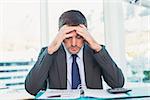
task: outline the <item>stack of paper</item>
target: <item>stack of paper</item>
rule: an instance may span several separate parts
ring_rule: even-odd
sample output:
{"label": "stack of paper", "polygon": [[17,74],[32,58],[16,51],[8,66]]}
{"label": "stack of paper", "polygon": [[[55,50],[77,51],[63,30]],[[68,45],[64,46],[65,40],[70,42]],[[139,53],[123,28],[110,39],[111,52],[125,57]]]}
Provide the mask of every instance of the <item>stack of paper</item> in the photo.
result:
{"label": "stack of paper", "polygon": [[81,89],[73,90],[59,90],[49,89],[45,92],[43,92],[43,94],[36,99],[77,99],[81,97],[87,97],[102,98],[112,98],[121,97],[125,97],[128,95],[126,94],[116,94],[118,95],[114,94],[111,94],[104,90],[88,89],[86,89],[82,90],[83,94],[82,92],[82,95],[81,94],[81,90],[79,90]]}
{"label": "stack of paper", "polygon": [[89,98],[93,97],[91,98],[107,99],[123,98],[135,98],[144,97],[142,98],[146,97],[150,97],[150,93],[149,88],[138,88],[134,89],[131,89],[133,90],[127,93],[111,94],[106,91],[107,90],[93,89],[85,89],[69,90],[61,90],[47,89],[47,91],[41,92],[40,91],[36,97],[36,99],[77,99],[82,97],[83,98]]}
{"label": "stack of paper", "polygon": [[80,91],[78,90],[62,90],[52,89],[48,89],[47,91],[43,93],[40,97],[37,98],[40,99],[75,99],[80,98]]}

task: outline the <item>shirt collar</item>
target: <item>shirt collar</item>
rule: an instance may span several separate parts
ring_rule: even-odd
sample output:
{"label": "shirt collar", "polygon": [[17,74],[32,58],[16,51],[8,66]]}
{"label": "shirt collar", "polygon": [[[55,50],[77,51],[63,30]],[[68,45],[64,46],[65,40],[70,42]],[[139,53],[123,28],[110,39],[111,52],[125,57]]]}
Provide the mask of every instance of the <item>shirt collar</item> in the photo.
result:
{"label": "shirt collar", "polygon": [[[72,54],[71,55],[65,46],[64,43],[62,43],[66,53],[67,60],[69,60],[70,59]],[[83,59],[83,45],[82,47],[78,53],[77,54],[79,59]]]}

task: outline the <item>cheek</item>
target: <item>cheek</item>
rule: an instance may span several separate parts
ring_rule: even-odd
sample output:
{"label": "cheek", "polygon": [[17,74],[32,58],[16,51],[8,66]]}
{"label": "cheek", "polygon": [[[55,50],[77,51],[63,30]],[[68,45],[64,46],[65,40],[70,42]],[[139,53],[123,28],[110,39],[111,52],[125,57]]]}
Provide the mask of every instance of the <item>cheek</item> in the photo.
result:
{"label": "cheek", "polygon": [[78,46],[81,47],[83,46],[84,42],[83,40],[79,40],[77,43]]}
{"label": "cheek", "polygon": [[67,46],[71,45],[71,41],[69,40],[65,40],[63,41],[66,46]]}

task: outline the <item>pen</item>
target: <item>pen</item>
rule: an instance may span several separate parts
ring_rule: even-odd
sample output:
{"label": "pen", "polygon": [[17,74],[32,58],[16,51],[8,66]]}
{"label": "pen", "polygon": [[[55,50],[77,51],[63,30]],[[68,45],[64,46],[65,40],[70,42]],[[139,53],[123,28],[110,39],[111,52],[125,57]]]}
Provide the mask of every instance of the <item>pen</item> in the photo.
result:
{"label": "pen", "polygon": [[51,96],[46,96],[49,98],[61,97],[61,95],[53,95]]}
{"label": "pen", "polygon": [[81,97],[84,96],[84,90],[82,88],[80,91],[80,95]]}

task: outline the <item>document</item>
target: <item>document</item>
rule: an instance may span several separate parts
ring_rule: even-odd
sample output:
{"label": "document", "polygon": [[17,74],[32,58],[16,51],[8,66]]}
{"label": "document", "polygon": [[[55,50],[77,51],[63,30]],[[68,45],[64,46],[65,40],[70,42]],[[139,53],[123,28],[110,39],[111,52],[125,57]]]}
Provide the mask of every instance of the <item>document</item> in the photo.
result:
{"label": "document", "polygon": [[98,89],[85,89],[84,92],[84,97],[91,97],[104,99],[115,98],[125,97],[128,96],[128,95],[124,93],[116,94],[111,94],[106,91],[107,90],[104,90],[100,89],[102,90]]}
{"label": "document", "polygon": [[109,98],[113,98],[127,96],[127,94],[116,94],[118,95],[114,94],[111,94],[104,90],[96,89],[87,89],[81,90],[83,89],[69,90],[63,90],[51,89],[46,90],[48,91],[43,92],[43,93],[42,95],[38,97],[38,95],[36,99],[77,99],[81,97],[85,97],[90,98],[90,97],[94,98],[92,97],[97,98],[102,98],[106,99]]}
{"label": "document", "polygon": [[43,91],[38,93],[35,99],[72,99],[87,98],[92,98],[107,99],[123,98],[133,98],[144,97],[142,98],[146,97],[150,97],[150,93],[149,88],[138,88],[134,89],[131,89],[133,90],[127,93],[112,94],[108,92],[106,91],[108,90],[98,89],[83,89],[67,90],[51,89],[47,89],[47,90],[43,92]]}
{"label": "document", "polygon": [[[42,95],[38,97],[38,95],[36,96],[37,98],[35,99],[75,99],[80,98],[80,92],[77,88],[77,90],[66,90],[52,89],[48,89],[47,91],[43,92],[43,94]],[[39,93],[38,93],[39,95],[41,94]]]}

